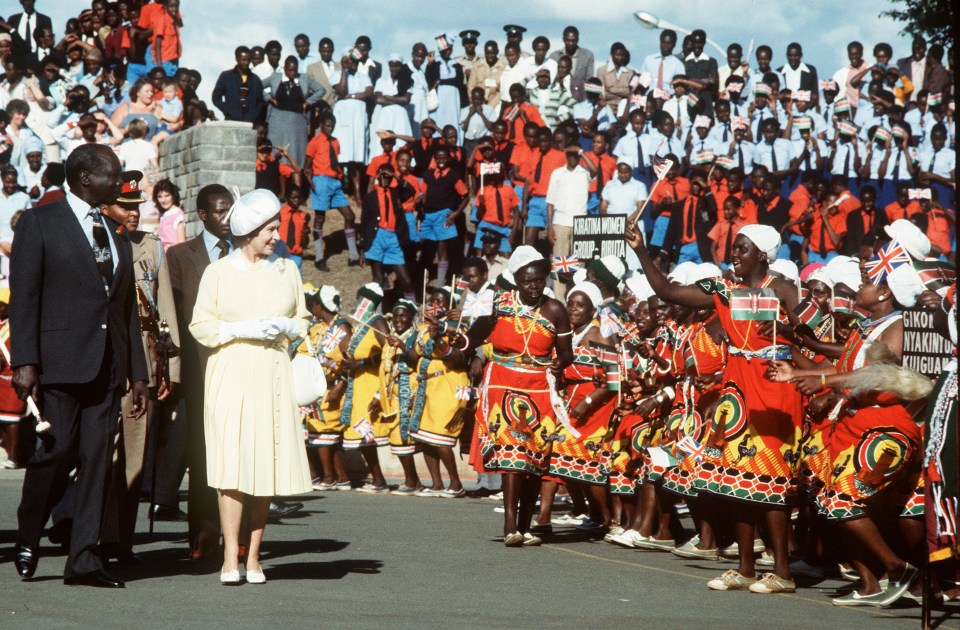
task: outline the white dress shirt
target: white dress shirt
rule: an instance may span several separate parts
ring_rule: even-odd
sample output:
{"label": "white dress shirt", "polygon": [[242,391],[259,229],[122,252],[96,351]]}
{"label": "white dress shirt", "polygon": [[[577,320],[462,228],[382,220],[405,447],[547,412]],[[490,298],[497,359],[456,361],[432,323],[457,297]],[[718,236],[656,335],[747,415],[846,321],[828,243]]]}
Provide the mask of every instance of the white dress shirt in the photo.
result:
{"label": "white dress shirt", "polygon": [[811,72],[806,64],[801,62],[795,70],[788,64],[783,66],[782,73],[784,83],[780,86],[790,90],[793,92],[800,90],[801,74],[804,72]]}
{"label": "white dress shirt", "polygon": [[588,190],[592,177],[584,167],[577,165],[572,171],[566,166],[554,170],[550,177],[546,202],[554,207],[553,224],[561,226],[572,227],[574,217],[587,215]]}
{"label": "white dress shirt", "polygon": [[637,210],[637,203],[647,198],[648,194],[646,186],[641,182],[635,179],[631,179],[625,183],[621,181],[617,176],[605,185],[602,194],[602,199],[608,202],[607,214],[631,214]]}
{"label": "white dress shirt", "polygon": [[[71,192],[66,192],[66,200],[70,206],[76,217],[92,250],[94,246],[93,231],[93,218],[88,214],[95,208]],[[108,240],[111,252],[112,262],[114,271],[116,271],[119,262],[118,257],[117,247],[113,236],[108,236]],[[110,229],[105,223],[104,227],[109,233]]]}
{"label": "white dress shirt", "polygon": [[662,90],[671,95],[674,93],[672,83],[674,76],[685,73],[685,67],[684,63],[672,54],[665,57],[658,53],[649,55],[645,58],[642,66],[640,72],[646,72],[650,74],[651,80],[650,90],[652,95],[652,90],[658,87],[658,76],[660,71],[661,63],[663,68],[662,83]]}

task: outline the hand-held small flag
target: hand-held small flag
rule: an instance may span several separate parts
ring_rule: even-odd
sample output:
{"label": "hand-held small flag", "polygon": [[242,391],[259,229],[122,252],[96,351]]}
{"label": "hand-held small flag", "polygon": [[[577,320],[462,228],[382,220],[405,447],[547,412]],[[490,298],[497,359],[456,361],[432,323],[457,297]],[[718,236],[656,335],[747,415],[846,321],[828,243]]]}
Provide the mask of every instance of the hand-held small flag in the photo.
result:
{"label": "hand-held small flag", "polygon": [[908,200],[930,200],[932,197],[931,190],[928,188],[912,188],[908,190]]}
{"label": "hand-held small flag", "polygon": [[376,310],[375,304],[367,298],[362,298],[357,304],[352,315],[354,319],[360,322],[364,322],[374,314]]}
{"label": "hand-held small flag", "polygon": [[552,271],[567,274],[572,273],[580,268],[580,262],[578,258],[570,256],[554,256],[552,260]]}
{"label": "hand-held small flag", "polygon": [[455,395],[458,400],[470,401],[472,397],[472,392],[473,388],[469,386],[457,386],[456,389]]}
{"label": "hand-held small flag", "polygon": [[731,295],[729,303],[732,320],[776,321],[779,310],[779,301],[773,289],[767,288],[740,288],[731,290]]}
{"label": "hand-held small flag", "polygon": [[373,428],[367,416],[364,416],[352,427],[357,433],[361,435],[363,442],[375,442],[375,436]]}
{"label": "hand-held small flag", "polygon": [[874,285],[878,285],[886,280],[887,276],[897,267],[903,264],[911,263],[911,259],[900,243],[895,238],[881,249],[868,261],[864,265],[863,270]]}
{"label": "hand-held small flag", "polygon": [[484,162],[480,164],[480,175],[488,175],[499,174],[501,171],[501,162]]}
{"label": "hand-held small flag", "polygon": [[346,336],[346,331],[339,327],[326,334],[320,348],[324,354],[328,354],[335,351],[335,350]]}

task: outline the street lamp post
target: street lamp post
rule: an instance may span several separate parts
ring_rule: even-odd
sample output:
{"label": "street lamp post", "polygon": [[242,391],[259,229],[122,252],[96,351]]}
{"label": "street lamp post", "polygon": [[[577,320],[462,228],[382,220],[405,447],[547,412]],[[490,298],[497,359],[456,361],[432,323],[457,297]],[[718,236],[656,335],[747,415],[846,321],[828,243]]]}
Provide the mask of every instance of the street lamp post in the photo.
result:
{"label": "street lamp post", "polygon": [[[643,27],[649,29],[671,29],[678,32],[690,35],[692,31],[668,22],[650,13],[643,11],[638,11],[633,14],[634,19]],[[712,46],[722,54],[721,58],[725,58],[726,54],[726,50],[710,39],[706,39],[706,43]]]}

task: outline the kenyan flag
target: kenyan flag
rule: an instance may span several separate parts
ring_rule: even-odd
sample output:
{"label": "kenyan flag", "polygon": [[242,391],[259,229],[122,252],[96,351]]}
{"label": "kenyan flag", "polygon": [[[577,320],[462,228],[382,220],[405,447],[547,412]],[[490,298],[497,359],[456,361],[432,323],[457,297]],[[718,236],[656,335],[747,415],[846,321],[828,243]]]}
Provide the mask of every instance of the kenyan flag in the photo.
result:
{"label": "kenyan flag", "polygon": [[756,289],[752,288],[732,289],[729,303],[732,320],[776,321],[779,311],[779,301],[773,289],[767,288]]}
{"label": "kenyan flag", "polygon": [[956,280],[956,266],[950,263],[939,261],[920,261],[913,264],[926,289],[936,292],[947,288],[953,284]]}
{"label": "kenyan flag", "polygon": [[823,320],[824,314],[819,308],[811,299],[807,298],[798,304],[794,311],[800,323],[807,326],[812,330],[816,328]]}

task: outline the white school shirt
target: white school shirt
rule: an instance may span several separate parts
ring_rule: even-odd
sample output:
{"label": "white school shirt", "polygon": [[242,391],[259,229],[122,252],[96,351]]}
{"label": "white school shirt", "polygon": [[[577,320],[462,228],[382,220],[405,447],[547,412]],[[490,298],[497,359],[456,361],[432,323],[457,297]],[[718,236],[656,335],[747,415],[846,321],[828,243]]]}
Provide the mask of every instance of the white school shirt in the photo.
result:
{"label": "white school shirt", "polygon": [[[955,168],[956,153],[945,144],[941,149],[935,150],[932,145],[925,147],[921,147],[918,152],[918,165],[921,170],[927,172],[931,172],[936,175],[944,177],[951,177],[951,173]],[[948,200],[939,200],[944,204]]]}
{"label": "white school shirt", "polygon": [[[770,172],[776,171],[789,170],[791,162],[794,156],[792,150],[790,141],[782,138],[775,138],[773,144],[769,144],[762,139],[754,145],[753,164],[766,166]],[[773,156],[775,153],[777,163],[775,169],[773,163]]]}
{"label": "white school shirt", "polygon": [[550,177],[546,199],[547,204],[554,205],[553,224],[561,226],[572,227],[574,217],[586,215],[587,211],[588,190],[592,177],[583,166],[578,165],[571,171],[566,165],[554,170]]}
{"label": "white school shirt", "polygon": [[676,75],[685,73],[685,64],[673,54],[669,55],[665,57],[658,53],[647,56],[644,60],[640,70],[641,73],[646,72],[650,74],[651,80],[650,90],[652,95],[652,90],[657,87],[657,81],[661,60],[663,64],[662,87],[663,91],[672,96],[674,92],[672,81]]}
{"label": "white school shirt", "polygon": [[[464,140],[477,140],[487,135],[490,133],[480,115],[474,114],[470,119],[464,135]],[[481,108],[482,112],[486,119],[492,123],[496,121],[498,117],[498,110],[488,105],[484,104]],[[466,121],[472,107],[468,106],[462,108],[460,119],[461,124]]]}
{"label": "white school shirt", "polygon": [[[855,138],[846,143],[838,142],[833,159],[833,163],[831,171],[831,175],[846,175],[852,178],[858,176],[855,166],[855,157],[854,144],[859,141]],[[859,149],[855,152],[865,158],[865,154]],[[847,168],[844,168],[845,164]]]}
{"label": "white school shirt", "polygon": [[[798,163],[798,168],[800,172],[811,170],[816,170],[816,152],[811,149],[807,158],[801,159]],[[792,153],[794,159],[799,158],[803,153],[806,142],[801,138],[790,141]],[[815,142],[820,150],[820,156],[824,159],[829,158],[829,147],[824,141],[811,136],[810,141],[811,143]]]}

